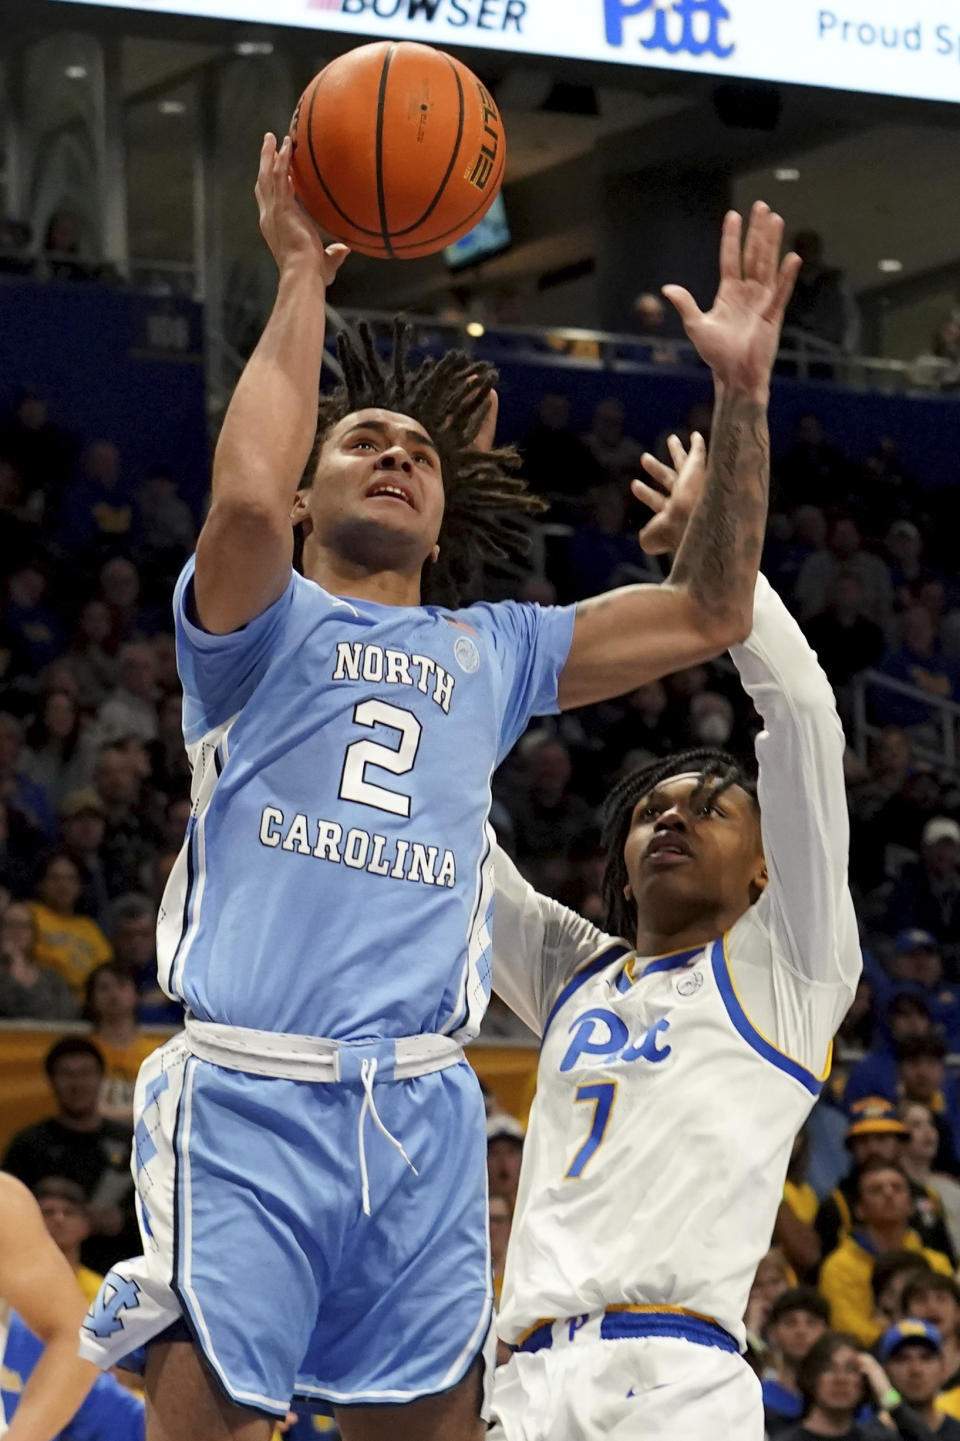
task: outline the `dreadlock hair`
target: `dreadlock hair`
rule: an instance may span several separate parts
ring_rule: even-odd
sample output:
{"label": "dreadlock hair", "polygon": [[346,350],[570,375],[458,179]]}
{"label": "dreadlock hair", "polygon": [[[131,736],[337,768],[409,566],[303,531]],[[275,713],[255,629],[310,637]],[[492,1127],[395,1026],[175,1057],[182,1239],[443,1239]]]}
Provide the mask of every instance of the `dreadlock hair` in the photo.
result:
{"label": "dreadlock hair", "polygon": [[414,367],[407,365],[411,333],[408,323],[397,317],[392,328],[392,358],[386,366],[380,359],[371,327],[365,322],[339,333],[336,341],[344,379],[335,391],[319,398],[316,436],[299,488],[311,488],[321,450],[329,431],[348,414],[367,408],[382,408],[411,416],[423,425],[438,450],[445,497],[444,515],[439,535],[439,561],[425,564],[422,577],[422,602],[455,607],[477,581],[484,563],[530,549],[524,519],[547,508],[517,473],[521,459],[513,447],[482,451],[473,447],[498,375],[495,367],[456,350],[439,359],[427,358]]}
{"label": "dreadlock hair", "polygon": [[731,786],[740,786],[751,798],[759,814],[755,781],[736,758],[722,750],[714,748],[698,748],[679,752],[655,761],[623,778],[611,792],[604,807],[602,844],[606,859],[601,888],[605,911],[605,927],[612,934],[631,939],[636,931],[637,918],[635,905],[624,894],[629,879],[624,858],[624,848],[630,829],[631,816],[639,800],[669,778],[688,773],[699,774],[703,787],[714,800]]}

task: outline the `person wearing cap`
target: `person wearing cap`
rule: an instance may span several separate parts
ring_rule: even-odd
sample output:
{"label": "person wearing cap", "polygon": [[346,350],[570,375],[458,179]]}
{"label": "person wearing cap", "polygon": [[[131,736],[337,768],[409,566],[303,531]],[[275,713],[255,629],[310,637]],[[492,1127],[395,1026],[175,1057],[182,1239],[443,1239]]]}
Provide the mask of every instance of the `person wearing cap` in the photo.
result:
{"label": "person wearing cap", "polygon": [[928,1322],[936,1328],[941,1338],[945,1372],[938,1398],[939,1409],[960,1422],[960,1286],[954,1278],[934,1273],[917,1276],[904,1289],[903,1306],[907,1318],[917,1319]]}
{"label": "person wearing cap", "polygon": [[935,1025],[940,1027],[950,1040],[960,1043],[960,987],[944,980],[944,968],[940,945],[934,932],[917,925],[909,925],[900,929],[895,936],[889,974],[869,952],[865,952],[865,967],[881,1006],[889,1007],[895,998],[903,994],[909,994],[922,999]]}
{"label": "person wearing cap", "polygon": [[62,849],[75,861],[80,873],[83,888],[76,907],[80,914],[88,915],[109,934],[110,916],[110,894],[102,852],[106,830],[105,804],[95,789],[88,788],[71,791],[65,798],[60,811],[60,834]]}
{"label": "person wearing cap", "polygon": [[936,1170],[957,1174],[959,1169],[957,1139],[960,1134],[960,1118],[957,1113],[958,1099],[956,1082],[946,1074],[947,1044],[939,1035],[917,1036],[903,1041],[898,1045],[898,1092],[901,1105],[916,1101],[927,1106],[940,1136],[940,1143],[933,1164]]}
{"label": "person wearing cap", "polygon": [[[917,1319],[907,1319],[885,1331],[878,1346],[878,1359],[893,1389],[879,1398],[895,1423],[900,1435],[915,1441],[925,1441],[930,1435],[941,1441],[960,1441],[960,1421],[945,1414],[937,1403],[945,1375],[945,1364],[940,1333],[931,1323]],[[902,1399],[895,1402],[894,1392]]]}
{"label": "person wearing cap", "polygon": [[[841,1240],[855,1225],[854,1214],[859,1172],[869,1162],[879,1160],[900,1166],[911,1133],[893,1105],[882,1097],[870,1096],[856,1102],[851,1108],[846,1143],[852,1162],[850,1171],[820,1204],[814,1223],[824,1258],[835,1250]],[[922,1244],[952,1257],[953,1249],[935,1194],[926,1186],[907,1177],[912,1200],[910,1226],[920,1237]]]}
{"label": "person wearing cap", "polygon": [[876,1317],[873,1289],[874,1265],[878,1258],[888,1252],[905,1251],[919,1253],[931,1269],[952,1276],[953,1266],[944,1254],[924,1247],[919,1236],[910,1226],[912,1200],[906,1174],[894,1163],[876,1159],[863,1165],[857,1174],[856,1197],[853,1209],[853,1229],[825,1259],[821,1270],[820,1290],[829,1303],[833,1327],[852,1333],[866,1346],[872,1345],[882,1331]]}
{"label": "person wearing cap", "polygon": [[499,1112],[487,1116],[487,1169],[489,1195],[503,1196],[508,1202],[512,1212],[516,1204],[517,1190],[523,1153],[525,1132],[522,1124],[507,1112]]}
{"label": "person wearing cap", "polygon": [[882,1018],[875,1031],[871,1048],[863,1058],[851,1067],[843,1092],[844,1105],[849,1109],[854,1103],[869,1097],[882,1097],[893,1104],[897,1099],[897,1075],[896,1052],[899,1041],[918,1035],[929,1034],[933,1028],[933,1020],[926,996],[911,990],[900,990],[891,994],[882,1008]]}
{"label": "person wearing cap", "polygon": [[814,1289],[805,1285],[788,1289],[773,1302],[764,1334],[776,1357],[775,1364],[766,1370],[761,1380],[766,1431],[772,1441],[802,1417],[803,1403],[797,1380],[797,1370],[810,1348],[828,1329],[830,1316],[828,1302]]}
{"label": "person wearing cap", "polygon": [[940,815],[927,820],[921,835],[921,858],[918,864],[906,868],[891,895],[884,922],[885,929],[893,931],[914,926],[932,933],[951,954],[960,944],[960,825],[954,818]]}

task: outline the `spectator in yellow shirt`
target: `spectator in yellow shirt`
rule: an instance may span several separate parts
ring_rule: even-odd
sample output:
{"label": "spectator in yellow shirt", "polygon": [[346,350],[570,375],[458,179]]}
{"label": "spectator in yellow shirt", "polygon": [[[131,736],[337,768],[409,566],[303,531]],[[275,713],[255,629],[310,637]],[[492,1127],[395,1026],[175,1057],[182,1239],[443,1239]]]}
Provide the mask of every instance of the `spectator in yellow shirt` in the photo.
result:
{"label": "spectator in yellow shirt", "polygon": [[795,1139],[773,1235],[773,1243],[782,1249],[793,1273],[794,1282],[816,1280],[816,1270],[821,1259],[821,1244],[814,1225],[819,1205],[817,1194],[806,1180],[806,1166],[810,1143],[805,1131],[801,1130]]}
{"label": "spectator in yellow shirt", "polygon": [[95,1299],[103,1279],[100,1274],[83,1265],[80,1258],[81,1247],[88,1238],[91,1230],[84,1191],[79,1184],[64,1177],[52,1176],[40,1181],[33,1191],[47,1230],[70,1265],[82,1293],[89,1304]]}
{"label": "spectator in yellow shirt", "polygon": [[111,945],[100,928],[91,918],[75,913],[82,886],[81,876],[74,860],[65,852],[53,852],[46,860],[35,888],[35,898],[29,905],[36,929],[35,960],[54,969],[67,981],[78,1000],[82,1000],[84,983],[96,966],[112,958]]}
{"label": "spectator in yellow shirt", "polygon": [[99,1109],[105,1118],[133,1125],[133,1097],[136,1078],[143,1061],[163,1041],[161,1036],[141,1034],[137,1024],[138,996],[133,976],[120,964],[108,961],[96,968],[87,979],[84,1018],[92,1024],[91,1038],[104,1057],[105,1069]]}
{"label": "spectator in yellow shirt", "polygon": [[854,1335],[866,1347],[872,1346],[884,1328],[884,1322],[877,1314],[874,1295],[874,1265],[879,1256],[896,1251],[916,1252],[930,1268],[947,1275],[953,1274],[951,1264],[944,1254],[923,1247],[919,1237],[909,1226],[912,1199],[906,1174],[896,1165],[878,1160],[866,1164],[858,1174],[854,1210],[854,1228],[825,1260],[821,1269],[820,1290],[831,1306],[831,1321],[834,1328]]}

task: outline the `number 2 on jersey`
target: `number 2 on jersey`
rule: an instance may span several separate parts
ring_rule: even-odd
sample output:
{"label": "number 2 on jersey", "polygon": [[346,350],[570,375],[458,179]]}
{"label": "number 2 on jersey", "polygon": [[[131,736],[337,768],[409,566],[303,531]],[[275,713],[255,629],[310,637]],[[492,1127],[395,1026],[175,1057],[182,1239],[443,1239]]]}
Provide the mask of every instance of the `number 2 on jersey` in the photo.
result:
{"label": "number 2 on jersey", "polygon": [[339,792],[340,798],[377,808],[405,818],[410,816],[411,802],[410,795],[368,782],[365,777],[366,766],[370,765],[398,776],[408,773],[414,766],[423,727],[413,713],[379,700],[372,699],[356,704],[352,718],[355,724],[368,727],[382,725],[400,733],[400,746],[389,746],[370,740],[359,740],[350,744],[346,750]]}
{"label": "number 2 on jersey", "polygon": [[590,1102],[594,1105],[592,1121],[588,1136],[575,1155],[563,1179],[579,1179],[603,1141],[611,1116],[617,1089],[616,1080],[579,1085],[574,1097],[575,1103]]}

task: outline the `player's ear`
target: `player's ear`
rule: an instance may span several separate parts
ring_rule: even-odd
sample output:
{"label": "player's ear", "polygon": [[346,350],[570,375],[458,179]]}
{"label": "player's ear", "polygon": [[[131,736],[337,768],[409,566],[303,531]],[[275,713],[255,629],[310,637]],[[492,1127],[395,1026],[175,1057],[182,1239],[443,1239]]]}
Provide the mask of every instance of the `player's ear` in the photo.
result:
{"label": "player's ear", "polygon": [[432,549],[430,556],[430,562],[434,564],[438,563],[440,552],[439,544],[435,544]]}
{"label": "player's ear", "polygon": [[750,880],[749,890],[751,905],[756,903],[765,890],[769,882],[769,876],[765,860],[761,857],[760,862]]}
{"label": "player's ear", "polygon": [[304,538],[312,532],[313,525],[309,510],[309,491],[301,489],[296,492],[291,512],[291,521],[294,527],[300,527]]}

